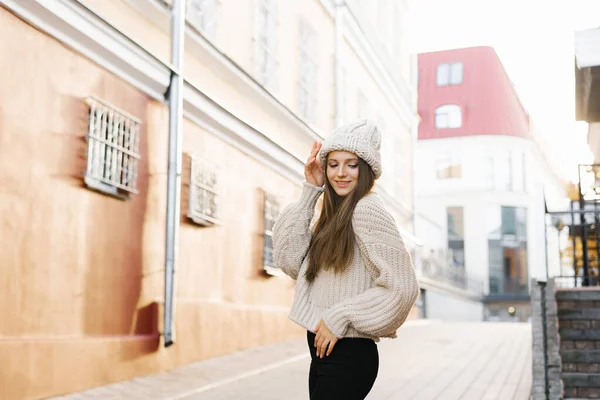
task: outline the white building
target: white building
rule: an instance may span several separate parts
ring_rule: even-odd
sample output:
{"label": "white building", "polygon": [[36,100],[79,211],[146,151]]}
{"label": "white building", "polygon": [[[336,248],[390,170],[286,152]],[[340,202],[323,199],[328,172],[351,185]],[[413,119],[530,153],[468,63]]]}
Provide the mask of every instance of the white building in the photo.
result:
{"label": "white building", "polygon": [[[481,288],[480,295],[440,301],[433,295],[433,304],[425,294],[426,316],[446,319],[493,320],[527,320],[529,313],[529,294],[528,285],[530,278],[546,274],[546,240],[556,246],[556,236],[545,238],[545,206],[565,209],[566,192],[546,160],[528,115],[524,110],[494,50],[486,47],[471,48],[423,54],[419,55],[419,112],[421,119],[416,156],[416,233],[426,244],[417,262],[419,271],[433,280],[453,280],[455,285]],[[457,300],[462,307],[454,307]]]}

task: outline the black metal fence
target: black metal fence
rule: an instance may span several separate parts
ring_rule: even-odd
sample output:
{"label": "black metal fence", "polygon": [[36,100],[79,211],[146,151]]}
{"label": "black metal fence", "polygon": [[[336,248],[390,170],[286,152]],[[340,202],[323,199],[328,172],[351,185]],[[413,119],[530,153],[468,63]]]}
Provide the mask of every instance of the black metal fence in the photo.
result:
{"label": "black metal fence", "polygon": [[600,205],[598,200],[593,201],[571,201],[569,211],[549,211],[550,218],[548,223],[558,237],[559,248],[558,263],[558,269],[550,269],[548,275],[555,278],[556,287],[565,287],[600,286],[599,250],[600,246]]}

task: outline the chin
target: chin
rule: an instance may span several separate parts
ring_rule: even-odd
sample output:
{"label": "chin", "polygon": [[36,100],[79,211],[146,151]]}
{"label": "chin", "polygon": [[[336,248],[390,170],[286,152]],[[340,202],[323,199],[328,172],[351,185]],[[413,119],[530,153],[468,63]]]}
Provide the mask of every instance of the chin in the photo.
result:
{"label": "chin", "polygon": [[334,189],[334,190],[338,196],[343,197],[344,197],[353,192],[354,188],[351,188],[347,189]]}

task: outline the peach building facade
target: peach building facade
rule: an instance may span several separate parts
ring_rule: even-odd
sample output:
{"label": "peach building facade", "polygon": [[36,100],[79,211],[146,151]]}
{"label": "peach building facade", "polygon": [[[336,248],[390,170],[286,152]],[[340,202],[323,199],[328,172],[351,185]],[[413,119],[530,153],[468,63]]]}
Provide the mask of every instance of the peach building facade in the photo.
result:
{"label": "peach building facade", "polygon": [[[411,247],[413,244],[413,149],[416,137],[416,95],[411,80],[412,62],[401,41],[407,34],[394,28],[406,15],[409,2],[349,2],[341,7],[328,0],[287,2],[268,0],[188,1],[185,37],[181,200],[174,308],[175,345],[165,348],[161,337],[164,300],[165,234],[169,113],[165,98],[170,76],[170,0],[51,0],[43,2],[7,0],[0,5],[0,82],[3,89],[0,100],[0,305],[4,321],[0,326],[0,399],[34,399],[82,390],[301,335],[302,331],[287,319],[294,283],[271,269],[269,233],[278,210],[299,196],[304,159],[315,139],[322,140],[340,122],[363,116],[377,118],[384,127],[384,175],[378,187]],[[390,18],[385,36],[369,34],[377,18],[377,6],[388,7]]]}

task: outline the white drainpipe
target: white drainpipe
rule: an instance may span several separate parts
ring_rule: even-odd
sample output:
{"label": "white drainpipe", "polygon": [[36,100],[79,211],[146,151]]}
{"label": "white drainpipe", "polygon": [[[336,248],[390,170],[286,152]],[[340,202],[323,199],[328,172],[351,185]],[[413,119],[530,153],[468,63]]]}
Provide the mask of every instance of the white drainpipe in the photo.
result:
{"label": "white drainpipe", "polygon": [[174,343],[175,335],[173,328],[174,276],[178,244],[180,213],[182,158],[183,82],[183,67],[185,20],[185,0],[173,0],[171,19],[171,57],[172,69],[167,99],[169,106],[168,172],[167,191],[166,245],[165,252],[164,301],[164,326],[163,330],[164,346],[168,347]]}

